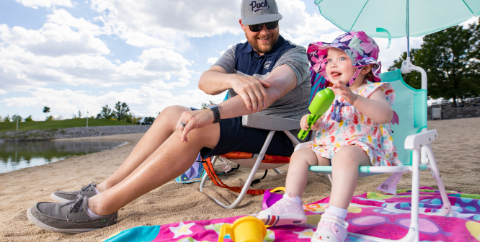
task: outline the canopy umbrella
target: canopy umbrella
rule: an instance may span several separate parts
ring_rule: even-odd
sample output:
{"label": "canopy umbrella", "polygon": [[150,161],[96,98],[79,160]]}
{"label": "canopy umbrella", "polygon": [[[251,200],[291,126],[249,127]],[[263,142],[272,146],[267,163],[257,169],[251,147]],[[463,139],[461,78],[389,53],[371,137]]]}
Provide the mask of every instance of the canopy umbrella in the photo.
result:
{"label": "canopy umbrella", "polygon": [[[402,66],[402,73],[408,73],[412,70],[423,72],[418,69],[410,63],[409,46],[409,37],[418,37],[439,31],[458,24],[474,16],[480,16],[480,0],[315,0],[315,4],[319,7],[320,14],[339,28],[347,32],[352,31],[363,31],[372,37],[376,37],[389,38],[389,46],[391,38],[407,37],[407,59]],[[427,88],[423,86],[422,80],[422,88]]]}

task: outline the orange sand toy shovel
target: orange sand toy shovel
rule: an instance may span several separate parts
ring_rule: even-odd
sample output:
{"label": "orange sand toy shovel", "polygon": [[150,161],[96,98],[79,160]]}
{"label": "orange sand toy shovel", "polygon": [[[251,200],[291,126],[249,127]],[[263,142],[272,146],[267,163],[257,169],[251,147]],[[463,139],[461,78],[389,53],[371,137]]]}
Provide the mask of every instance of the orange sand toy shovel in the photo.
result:
{"label": "orange sand toy shovel", "polygon": [[219,235],[219,239],[218,242],[223,242],[225,234],[230,234],[231,239],[235,242],[263,242],[263,240],[266,235],[267,231],[266,227],[263,222],[259,219],[255,217],[251,216],[247,216],[236,220],[233,225],[225,224],[221,227],[221,231]]}

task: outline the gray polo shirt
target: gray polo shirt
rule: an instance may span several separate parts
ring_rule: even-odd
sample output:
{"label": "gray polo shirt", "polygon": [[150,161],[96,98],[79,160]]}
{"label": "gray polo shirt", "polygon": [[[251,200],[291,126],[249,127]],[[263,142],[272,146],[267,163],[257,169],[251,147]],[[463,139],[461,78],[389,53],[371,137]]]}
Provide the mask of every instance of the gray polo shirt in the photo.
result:
{"label": "gray polo shirt", "polygon": [[[220,66],[228,73],[232,73],[245,76],[254,76],[265,80],[275,68],[285,64],[289,66],[295,73],[297,80],[297,84],[295,88],[279,99],[266,109],[259,112],[259,114],[271,115],[273,116],[300,120],[303,115],[308,113],[309,102],[311,86],[309,79],[309,64],[306,51],[304,47],[294,44],[280,36],[272,51],[261,56],[256,53],[248,42],[238,44],[228,49],[214,65]],[[228,94],[229,98],[237,95],[232,89],[228,89]]]}

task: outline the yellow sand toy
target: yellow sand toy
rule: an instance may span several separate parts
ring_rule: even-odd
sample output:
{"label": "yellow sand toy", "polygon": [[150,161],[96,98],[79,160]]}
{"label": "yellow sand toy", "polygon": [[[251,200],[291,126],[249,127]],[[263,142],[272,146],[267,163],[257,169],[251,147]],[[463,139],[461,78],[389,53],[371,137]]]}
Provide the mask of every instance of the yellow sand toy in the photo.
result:
{"label": "yellow sand toy", "polygon": [[218,242],[223,242],[225,234],[230,234],[232,241],[237,242],[263,242],[263,240],[266,235],[267,231],[266,227],[263,222],[259,219],[255,217],[251,216],[247,216],[236,220],[233,225],[225,224],[221,227],[221,231],[219,235],[219,239]]}

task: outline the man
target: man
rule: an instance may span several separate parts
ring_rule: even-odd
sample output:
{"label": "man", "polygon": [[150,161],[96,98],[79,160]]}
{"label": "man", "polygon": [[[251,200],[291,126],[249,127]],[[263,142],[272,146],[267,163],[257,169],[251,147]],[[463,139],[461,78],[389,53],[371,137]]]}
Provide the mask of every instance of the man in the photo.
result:
{"label": "man", "polygon": [[[303,47],[294,45],[280,36],[278,22],[282,17],[278,12],[275,0],[242,0],[242,13],[239,22],[246,35],[248,42],[238,44],[230,49],[207,71],[200,77],[199,88],[208,94],[215,95],[229,89],[229,99],[206,110],[194,110],[180,106],[172,106],[164,109],[119,169],[103,182],[97,185],[90,184],[78,191],[70,192],[57,191],[50,196],[54,199],[63,203],[38,203],[27,210],[27,217],[37,226],[50,231],[75,233],[89,231],[111,225],[116,222],[118,210],[140,196],[166,183],[185,172],[193,163],[199,152],[204,157],[222,154],[232,151],[259,152],[269,131],[241,127],[241,116],[254,113],[260,113],[274,116],[299,119],[307,112],[310,89],[306,51]],[[290,155],[293,151],[292,143],[283,132],[276,132],[267,153],[274,155]]]}

